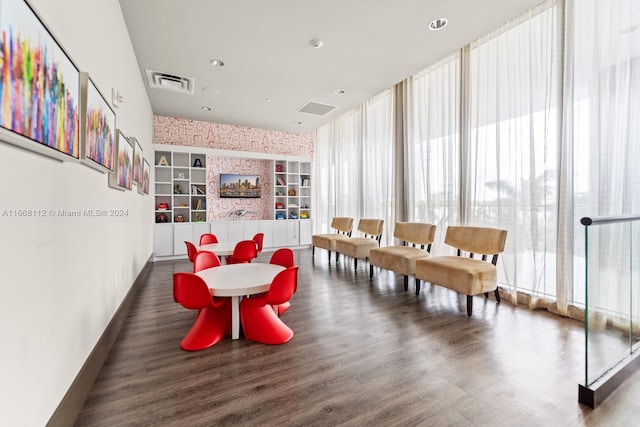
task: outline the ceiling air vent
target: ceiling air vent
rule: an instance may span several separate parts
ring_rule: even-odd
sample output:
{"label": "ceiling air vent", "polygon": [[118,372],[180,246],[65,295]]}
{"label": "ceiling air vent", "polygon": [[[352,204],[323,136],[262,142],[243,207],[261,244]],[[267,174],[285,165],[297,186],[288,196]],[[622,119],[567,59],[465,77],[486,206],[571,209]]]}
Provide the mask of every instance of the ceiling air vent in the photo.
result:
{"label": "ceiling air vent", "polygon": [[297,110],[297,111],[305,113],[323,116],[327,114],[337,107],[335,106],[309,101]]}
{"label": "ceiling air vent", "polygon": [[173,75],[156,71],[146,69],[149,88],[159,89],[163,89],[188,94],[193,94],[195,84],[194,79],[190,78]]}

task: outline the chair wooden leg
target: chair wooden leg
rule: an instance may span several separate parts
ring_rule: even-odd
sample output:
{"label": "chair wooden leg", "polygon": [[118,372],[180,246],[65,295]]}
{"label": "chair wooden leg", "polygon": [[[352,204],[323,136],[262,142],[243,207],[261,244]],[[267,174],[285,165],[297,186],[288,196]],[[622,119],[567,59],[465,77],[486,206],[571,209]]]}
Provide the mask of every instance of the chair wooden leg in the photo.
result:
{"label": "chair wooden leg", "polygon": [[417,279],[415,281],[416,290],[415,293],[416,291],[416,296],[419,295],[420,291],[420,281],[421,280]]}
{"label": "chair wooden leg", "polygon": [[488,298],[489,294],[490,293],[486,292],[484,294],[485,298]]}
{"label": "chair wooden leg", "polygon": [[497,303],[500,303],[501,301],[501,300],[498,288],[497,287],[494,291],[494,293]]}
{"label": "chair wooden leg", "polygon": [[370,278],[374,277],[373,276],[373,265],[370,264],[369,268],[370,272]]}
{"label": "chair wooden leg", "polygon": [[354,257],[354,270],[357,270],[357,258]]}
{"label": "chair wooden leg", "polygon": [[312,256],[315,256],[315,246],[312,246]]}
{"label": "chair wooden leg", "polygon": [[467,295],[466,297],[467,301],[467,313],[470,318],[472,315],[473,300],[471,295]]}
{"label": "chair wooden leg", "polygon": [[404,275],[404,291],[406,292],[408,289],[408,283],[409,279],[407,275]]}
{"label": "chair wooden leg", "polygon": [[337,251],[335,254],[335,262],[338,263],[339,259],[339,254]]}

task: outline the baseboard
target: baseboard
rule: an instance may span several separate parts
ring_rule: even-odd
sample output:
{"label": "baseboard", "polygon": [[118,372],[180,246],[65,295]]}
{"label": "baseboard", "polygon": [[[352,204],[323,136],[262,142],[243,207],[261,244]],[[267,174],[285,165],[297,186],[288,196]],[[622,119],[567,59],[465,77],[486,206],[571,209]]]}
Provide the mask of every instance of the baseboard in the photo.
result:
{"label": "baseboard", "polygon": [[76,420],[111,349],[118,335],[141,285],[146,281],[153,263],[150,257],[138,275],[132,286],[86,361],[47,424],[51,427],[74,425]]}
{"label": "baseboard", "polygon": [[640,368],[640,351],[637,351],[622,361],[614,368],[592,384],[588,386],[579,384],[579,402],[592,408],[596,408],[607,397],[628,377],[634,372]]}

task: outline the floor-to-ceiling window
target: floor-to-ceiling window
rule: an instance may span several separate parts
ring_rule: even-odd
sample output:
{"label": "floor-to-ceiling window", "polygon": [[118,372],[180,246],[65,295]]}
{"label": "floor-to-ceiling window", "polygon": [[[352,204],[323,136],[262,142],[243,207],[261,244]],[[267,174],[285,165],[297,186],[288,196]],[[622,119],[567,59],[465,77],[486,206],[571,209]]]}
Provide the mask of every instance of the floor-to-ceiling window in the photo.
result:
{"label": "floor-to-ceiling window", "polygon": [[[508,229],[507,247],[499,263],[499,283],[515,300],[566,314],[584,303],[584,254],[583,231],[579,223],[580,217],[640,212],[640,170],[636,165],[640,159],[640,2],[633,0],[550,0],[402,83],[403,118],[393,123],[403,127],[403,140],[405,157],[394,167],[403,169],[406,183],[403,200],[406,205],[402,219],[436,223],[439,230],[434,252],[447,250],[441,242],[447,224],[487,225]],[[394,131],[386,129],[376,139],[374,127],[362,141],[377,141],[367,152],[367,164],[376,164],[375,156],[386,156],[390,153],[380,149],[392,143]],[[325,151],[339,140],[332,136],[344,125],[337,121],[318,130],[317,151]],[[620,245],[604,242],[611,248],[608,268],[617,275],[630,271],[628,261],[621,261]],[[629,297],[609,294],[597,296],[613,311]],[[318,170],[329,170],[340,158],[330,154],[317,160]],[[333,191],[330,176],[318,184],[325,193]],[[363,217],[363,206],[352,204],[348,209],[357,209],[350,216]],[[363,105],[360,110],[358,129],[364,129]],[[325,212],[327,218],[340,212],[340,208]],[[346,170],[363,170],[353,163]],[[353,156],[355,163],[364,158]]]}

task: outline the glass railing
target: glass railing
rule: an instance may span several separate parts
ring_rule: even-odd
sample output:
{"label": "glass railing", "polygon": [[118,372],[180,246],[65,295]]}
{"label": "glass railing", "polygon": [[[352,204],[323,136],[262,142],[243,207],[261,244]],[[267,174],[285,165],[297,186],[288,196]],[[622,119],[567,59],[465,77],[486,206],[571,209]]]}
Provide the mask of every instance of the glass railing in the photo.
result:
{"label": "glass railing", "polygon": [[[585,234],[585,303],[585,369],[584,384],[580,389],[581,395],[585,388],[591,390],[606,389],[610,391],[622,381],[621,374],[637,355],[640,347],[640,214],[632,215],[600,217],[586,217],[581,219]],[[605,396],[601,395],[595,397],[594,408]],[[607,387],[600,386],[608,382]]]}

